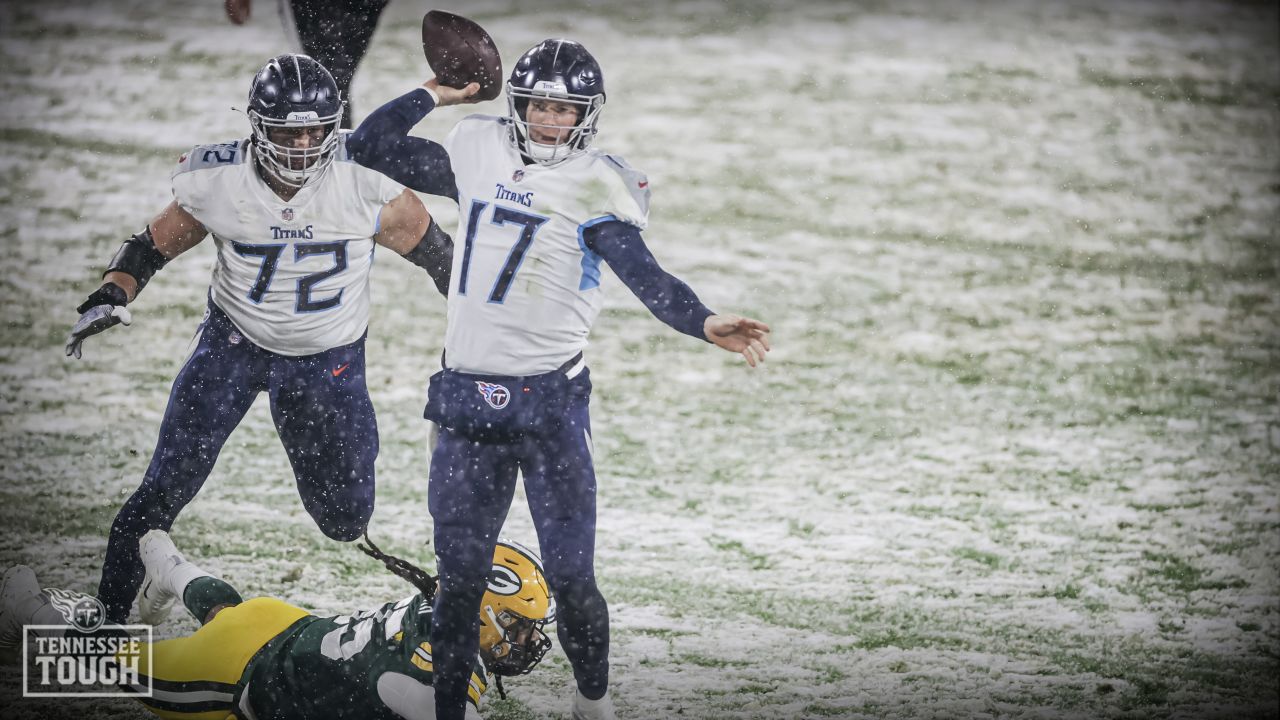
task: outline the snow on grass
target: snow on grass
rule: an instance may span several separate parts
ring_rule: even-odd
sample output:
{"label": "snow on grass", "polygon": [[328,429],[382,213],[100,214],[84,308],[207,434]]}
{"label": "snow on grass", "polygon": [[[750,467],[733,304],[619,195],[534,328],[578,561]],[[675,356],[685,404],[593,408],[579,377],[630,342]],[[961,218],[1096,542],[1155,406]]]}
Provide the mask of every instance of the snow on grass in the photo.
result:
{"label": "snow on grass", "polygon": [[[612,609],[614,688],[621,718],[1274,717],[1280,636],[1280,314],[1276,300],[1280,143],[1275,6],[1205,2],[809,2],[521,3],[495,0],[455,7],[492,31],[508,63],[544,36],[580,38],[602,61],[611,88],[599,143],[649,173],[655,196],[649,242],[665,266],[689,280],[711,307],[757,315],[774,325],[776,350],[759,372],[660,326],[612,276],[591,349],[594,435],[600,479],[599,574]],[[32,563],[45,584],[92,590],[112,516],[144,472],[171,384],[203,310],[211,247],[169,264],[134,307],[135,324],[92,339],[81,362],[63,359],[62,342],[76,306],[117,244],[168,201],[168,165],[185,147],[243,136],[242,102],[253,70],[288,48],[273,7],[260,2],[248,27],[231,27],[218,4],[136,1],[88,6],[68,1],[1,6],[0,245],[8,310],[0,339],[0,561]],[[403,595],[408,589],[354,549],[324,540],[302,508],[264,400],[232,435],[209,482],[173,529],[180,547],[251,595],[270,594],[335,615]],[[417,271],[388,256],[376,265],[368,376],[381,431],[375,539],[431,567],[423,397],[444,336],[443,306]],[[426,79],[418,38],[421,7],[394,2],[385,14],[352,94],[356,116]],[[489,702],[489,718],[564,718],[572,679],[557,650],[536,673],[508,682],[509,700]],[[129,702],[17,703],[17,668],[0,668],[0,694],[18,717],[143,717]],[[444,108],[415,131],[436,139],[471,109]],[[531,542],[533,530],[519,491],[505,534]],[[453,203],[427,201],[446,227],[457,221]],[[185,619],[161,629],[166,637],[194,630]]]}

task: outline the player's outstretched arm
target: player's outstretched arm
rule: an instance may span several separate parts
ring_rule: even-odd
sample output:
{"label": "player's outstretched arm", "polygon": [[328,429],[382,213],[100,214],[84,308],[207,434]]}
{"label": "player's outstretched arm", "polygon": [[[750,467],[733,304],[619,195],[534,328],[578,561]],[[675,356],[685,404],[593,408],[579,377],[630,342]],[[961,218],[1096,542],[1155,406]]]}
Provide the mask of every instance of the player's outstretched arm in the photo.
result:
{"label": "player's outstretched arm", "polygon": [[704,323],[704,332],[709,341],[728,351],[742,354],[751,367],[755,367],[759,362],[763,362],[767,353],[771,348],[769,326],[761,321],[732,314],[718,314],[707,317]]}
{"label": "player's outstretched arm", "polygon": [[731,314],[715,314],[703,304],[687,284],[663,270],[647,247],[639,230],[633,226],[619,221],[607,221],[586,228],[583,233],[584,243],[606,261],[624,283],[656,317],[675,329],[691,336],[702,338],[728,351],[742,354],[750,366],[754,367],[763,360],[770,347],[769,326],[760,321]]}
{"label": "player's outstretched arm", "polygon": [[75,309],[81,315],[70,332],[66,345],[66,354],[80,359],[84,340],[119,324],[130,325],[132,316],[125,307],[145,286],[152,276],[170,260],[199,243],[207,234],[207,230],[175,201],[157,215],[141,233],[132,236],[122,244],[104,272],[103,284]]}
{"label": "player's outstretched arm", "polygon": [[419,198],[410,190],[406,190],[384,207],[380,216],[379,231],[375,238],[377,243],[391,249],[428,272],[439,292],[447,297],[452,261],[453,243],[451,237],[437,225]]}

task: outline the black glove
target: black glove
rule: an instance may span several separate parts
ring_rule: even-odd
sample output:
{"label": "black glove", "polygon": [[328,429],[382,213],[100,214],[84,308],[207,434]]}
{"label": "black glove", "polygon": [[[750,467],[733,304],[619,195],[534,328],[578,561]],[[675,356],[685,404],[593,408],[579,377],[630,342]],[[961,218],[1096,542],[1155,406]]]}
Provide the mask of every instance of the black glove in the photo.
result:
{"label": "black glove", "polygon": [[126,291],[114,282],[106,282],[75,309],[77,313],[84,313],[89,309],[103,304],[120,307],[126,306],[128,301]]}
{"label": "black glove", "polygon": [[131,313],[124,307],[127,302],[127,295],[123,289],[114,283],[105,283],[76,308],[81,315],[68,336],[66,347],[66,356],[81,357],[81,345],[86,338],[104,331],[118,324],[131,325]]}

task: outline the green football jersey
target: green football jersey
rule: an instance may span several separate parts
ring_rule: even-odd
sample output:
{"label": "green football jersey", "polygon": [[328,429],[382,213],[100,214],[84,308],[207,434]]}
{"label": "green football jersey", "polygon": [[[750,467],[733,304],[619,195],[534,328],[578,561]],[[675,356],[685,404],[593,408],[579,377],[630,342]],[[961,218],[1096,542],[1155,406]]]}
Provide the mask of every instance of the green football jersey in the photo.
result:
{"label": "green football jersey", "polygon": [[[265,646],[247,669],[249,706],[257,720],[397,719],[425,720],[435,718],[430,644],[431,605],[418,594],[352,615],[304,618]],[[486,689],[484,665],[477,659],[468,694],[474,706]]]}

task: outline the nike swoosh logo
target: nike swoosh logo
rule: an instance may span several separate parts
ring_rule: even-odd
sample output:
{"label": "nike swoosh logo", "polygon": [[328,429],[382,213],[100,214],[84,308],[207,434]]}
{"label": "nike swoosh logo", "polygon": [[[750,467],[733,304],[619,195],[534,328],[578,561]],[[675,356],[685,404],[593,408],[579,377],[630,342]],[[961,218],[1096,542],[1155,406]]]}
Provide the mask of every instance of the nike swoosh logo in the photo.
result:
{"label": "nike swoosh logo", "polygon": [[337,377],[347,370],[350,365],[349,362],[331,370],[333,377]]}

